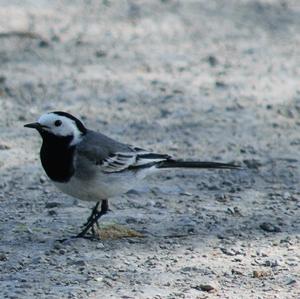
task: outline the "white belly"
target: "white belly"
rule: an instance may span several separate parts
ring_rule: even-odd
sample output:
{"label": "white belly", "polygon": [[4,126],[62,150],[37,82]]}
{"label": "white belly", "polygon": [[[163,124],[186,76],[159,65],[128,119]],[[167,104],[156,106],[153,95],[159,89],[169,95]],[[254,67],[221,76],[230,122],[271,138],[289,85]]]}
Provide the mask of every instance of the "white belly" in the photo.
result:
{"label": "white belly", "polygon": [[100,172],[92,179],[86,179],[80,178],[80,179],[75,176],[71,178],[69,182],[65,183],[54,182],[54,183],[58,189],[65,193],[81,200],[90,201],[99,201],[123,194],[135,187],[138,183],[143,177],[135,175],[133,172],[116,173],[104,174]]}

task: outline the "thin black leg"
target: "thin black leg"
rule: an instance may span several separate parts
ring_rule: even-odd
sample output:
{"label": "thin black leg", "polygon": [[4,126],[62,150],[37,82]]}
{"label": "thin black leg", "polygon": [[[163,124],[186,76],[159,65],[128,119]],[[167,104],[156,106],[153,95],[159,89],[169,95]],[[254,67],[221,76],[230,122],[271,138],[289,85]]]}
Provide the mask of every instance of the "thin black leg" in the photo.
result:
{"label": "thin black leg", "polygon": [[101,202],[97,202],[93,209],[92,210],[92,211],[86,222],[86,223],[83,224],[83,227],[87,226],[93,219],[98,212],[98,207],[100,203]]}
{"label": "thin black leg", "polygon": [[99,226],[98,220],[104,215],[108,212],[108,200],[102,200],[101,205],[101,210],[99,211],[97,210],[99,203],[98,201],[97,205],[94,208],[91,215],[88,220],[83,229],[76,237],[84,237],[88,231],[92,228],[93,233],[94,233],[94,229],[93,228],[95,224],[98,226]]}

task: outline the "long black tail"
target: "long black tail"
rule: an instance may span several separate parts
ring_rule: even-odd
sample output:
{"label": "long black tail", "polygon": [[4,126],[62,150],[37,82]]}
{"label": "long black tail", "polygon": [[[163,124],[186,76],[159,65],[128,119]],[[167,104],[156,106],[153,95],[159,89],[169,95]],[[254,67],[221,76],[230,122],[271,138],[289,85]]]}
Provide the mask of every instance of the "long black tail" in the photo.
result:
{"label": "long black tail", "polygon": [[156,164],[157,169],[158,168],[194,168],[213,169],[240,169],[241,167],[232,163],[228,163],[210,162],[193,161],[167,160],[168,161],[163,161]]}

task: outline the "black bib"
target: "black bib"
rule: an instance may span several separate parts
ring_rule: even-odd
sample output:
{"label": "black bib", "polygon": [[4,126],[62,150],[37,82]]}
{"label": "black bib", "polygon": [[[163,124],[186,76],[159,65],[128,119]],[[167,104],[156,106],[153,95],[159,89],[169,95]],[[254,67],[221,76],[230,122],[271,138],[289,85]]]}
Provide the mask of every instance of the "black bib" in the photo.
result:
{"label": "black bib", "polygon": [[42,134],[43,142],[41,149],[40,154],[41,161],[44,169],[50,179],[54,181],[61,182],[68,182],[74,174],[74,160],[75,146],[69,146],[73,138],[72,136],[56,136],[48,132],[44,131],[40,133]]}

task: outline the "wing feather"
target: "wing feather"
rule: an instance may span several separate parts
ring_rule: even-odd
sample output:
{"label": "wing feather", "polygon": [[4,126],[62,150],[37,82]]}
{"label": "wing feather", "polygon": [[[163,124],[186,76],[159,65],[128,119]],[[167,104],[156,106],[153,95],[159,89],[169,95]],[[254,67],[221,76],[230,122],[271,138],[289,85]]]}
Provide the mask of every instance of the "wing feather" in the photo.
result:
{"label": "wing feather", "polygon": [[131,170],[141,168],[143,168],[147,166],[151,167],[153,164],[171,159],[169,155],[158,154],[147,151],[140,148],[130,147],[131,152],[117,152],[113,155],[111,155],[102,162],[101,166],[102,170],[107,173],[114,172],[120,172],[126,170]]}
{"label": "wing feather", "polygon": [[155,165],[153,164],[172,159],[169,155],[157,154],[139,147],[133,146],[126,144],[120,143],[100,133],[88,130],[88,131],[83,140],[77,147],[77,159],[79,162],[81,158],[86,159],[90,161],[99,167],[99,170],[104,172],[111,173],[121,172],[127,170],[134,170],[143,169]]}

